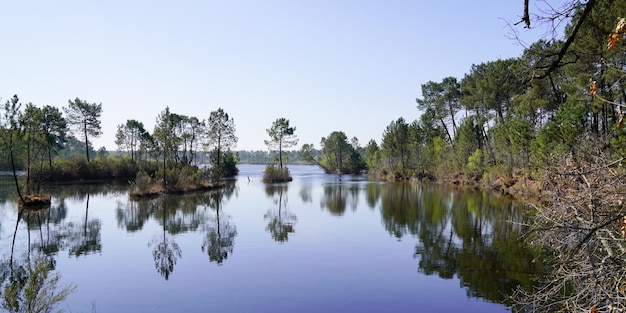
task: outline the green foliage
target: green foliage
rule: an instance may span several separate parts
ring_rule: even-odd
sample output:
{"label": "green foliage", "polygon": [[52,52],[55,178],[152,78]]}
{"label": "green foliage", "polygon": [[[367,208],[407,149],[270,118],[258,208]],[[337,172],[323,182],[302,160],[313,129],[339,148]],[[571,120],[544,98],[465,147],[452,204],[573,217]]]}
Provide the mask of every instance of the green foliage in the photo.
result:
{"label": "green foliage", "polygon": [[101,125],[102,104],[91,104],[78,98],[73,101],[69,99],[68,103],[69,103],[68,107],[64,109],[67,115],[67,119],[70,124],[74,126],[75,132],[79,135],[83,137],[85,146],[85,154],[88,163],[90,161],[89,152],[89,137],[97,137],[102,134]]}
{"label": "green foliage", "polygon": [[4,130],[2,134],[4,137],[2,138],[3,150],[8,151],[8,155],[15,184],[16,190],[21,201],[23,201],[23,197],[21,192],[16,173],[17,168],[16,164],[17,154],[19,150],[19,139],[22,133],[21,129],[18,122],[20,118],[21,114],[20,110],[21,104],[17,95],[14,95],[11,100],[6,102],[4,106],[4,111],[1,121]]}
{"label": "green foliage", "polygon": [[9,282],[5,284],[2,293],[2,308],[9,312],[45,313],[50,312],[60,303],[76,290],[75,286],[71,284],[63,286],[59,291],[57,287],[60,277],[58,273],[50,271],[49,263],[45,259],[40,259],[34,265],[28,264],[26,267],[26,277],[20,277],[20,279],[13,277],[9,278]]}
{"label": "green foliage", "polygon": [[537,166],[544,165],[551,159],[562,154],[575,152],[580,137],[584,134],[585,128],[584,115],[585,117],[585,107],[575,104],[571,101],[567,101],[557,109],[553,120],[545,124],[537,133],[536,137],[531,143],[531,150],[533,159]]}
{"label": "green foliage", "polygon": [[49,164],[52,164],[53,156],[57,154],[59,150],[63,149],[64,145],[67,140],[68,130],[67,120],[63,117],[61,112],[58,108],[46,105],[42,108],[43,130],[44,131],[46,150]]}
{"label": "green foliage", "polygon": [[146,172],[142,170],[137,173],[137,174],[135,178],[135,184],[136,192],[141,193],[145,193],[151,188],[153,184],[153,180],[151,176]]}
{"label": "green foliage", "polygon": [[141,166],[147,171],[154,172],[156,165],[154,162],[145,162],[137,163],[127,158],[113,157],[108,157],[104,158],[98,158],[88,162],[83,158],[61,159],[56,159],[53,163],[53,167],[49,168],[43,168],[34,179],[49,182],[74,181],[80,181],[85,180],[89,181],[112,180],[130,180],[134,179]]}
{"label": "green foliage", "polygon": [[489,134],[493,140],[493,145],[496,158],[499,164],[505,165],[508,169],[509,177],[512,177],[513,169],[522,165],[527,168],[530,163],[530,146],[534,136],[531,126],[527,120],[511,115],[505,118],[502,122],[496,125],[491,129]]}
{"label": "green foliage", "polygon": [[450,159],[447,157],[450,155],[448,152],[451,147],[447,141],[441,137],[436,137],[433,139],[431,156],[436,165],[436,171],[440,172],[446,169],[451,168],[450,163]]}
{"label": "green foliage", "polygon": [[559,149],[560,145],[554,144],[558,142],[558,131],[555,122],[550,122],[545,125],[538,131],[535,140],[531,144],[531,149],[533,157],[533,160],[538,167],[546,164],[551,159],[556,155],[564,153]]}
{"label": "green foliage", "polygon": [[[453,141],[453,136],[456,131],[456,127],[455,114],[460,106],[459,100],[461,94],[460,85],[455,77],[445,77],[441,83],[438,83],[431,81],[421,86],[422,90],[423,99],[416,99],[418,105],[418,109],[423,110],[430,110],[433,114],[433,118],[437,120],[440,127],[444,130],[449,141]],[[448,129],[447,122],[448,118],[452,126],[452,132]]]}
{"label": "green foliage", "polygon": [[285,149],[296,145],[298,141],[297,137],[295,133],[296,128],[291,126],[288,119],[284,118],[278,118],[272,124],[271,128],[267,129],[266,130],[270,138],[269,140],[265,140],[265,144],[272,150],[277,150],[278,154],[279,163],[279,167],[282,168],[283,166],[283,149]]}
{"label": "green foliage", "polygon": [[174,184],[175,188],[182,190],[186,190],[192,188],[201,184],[202,180],[201,174],[197,167],[187,166],[183,166],[178,172],[177,177],[176,184]]}
{"label": "green foliage", "polygon": [[236,165],[237,165],[238,159],[236,154],[230,151],[222,152],[221,164],[214,162],[217,151],[213,151],[215,152],[211,154],[212,168],[213,173],[211,176],[213,177],[212,180],[215,180],[216,175],[221,175],[220,178],[225,177],[230,177],[238,175],[239,170]]}
{"label": "green foliage", "polygon": [[571,101],[567,101],[557,109],[555,116],[555,121],[559,134],[559,138],[562,144],[568,148],[570,152],[573,152],[578,139],[585,129],[584,119],[585,109],[582,105],[578,105]]}
{"label": "green foliage", "polygon": [[159,167],[157,171],[157,177],[163,181],[163,188],[165,192],[169,192],[176,189],[179,184],[179,178],[177,169],[174,167],[167,167],[163,168]]}
{"label": "green foliage", "polygon": [[480,149],[476,149],[468,158],[467,164],[465,168],[465,174],[468,178],[476,180],[480,179],[482,176],[484,168],[482,151]]}
{"label": "green foliage", "polygon": [[409,147],[409,126],[402,117],[397,120],[391,122],[383,133],[382,146],[382,152],[386,162],[392,172],[396,172],[404,177],[407,173],[410,154]]}
{"label": "green foliage", "polygon": [[287,182],[292,180],[292,177],[290,175],[289,169],[285,167],[278,167],[272,164],[269,164],[264,171],[263,176],[263,182],[268,183],[272,183]]}
{"label": "green foliage", "polygon": [[464,164],[467,160],[469,156],[482,147],[483,138],[482,133],[482,124],[476,123],[476,119],[475,116],[470,116],[464,120],[459,127],[455,140],[456,164]]}
{"label": "green foliage", "polygon": [[368,143],[365,148],[365,155],[364,157],[367,168],[371,171],[375,171],[379,166],[380,165],[381,153],[380,149],[378,145],[375,140],[371,139]]}
{"label": "green foliage", "polygon": [[225,176],[225,171],[223,167],[219,167],[213,166],[214,167],[210,167],[203,169],[202,174],[203,179],[204,179],[211,182],[216,182],[222,180],[226,175]]}
{"label": "green foliage", "polygon": [[[212,161],[215,166],[222,167],[222,161],[227,161],[222,159],[224,151],[228,151],[236,146],[238,139],[235,134],[235,128],[234,119],[229,116],[222,108],[211,112],[208,121],[207,134],[209,142],[209,146],[214,148],[212,154],[214,157]],[[228,176],[232,176],[232,165],[229,170],[225,165],[226,175]]]}
{"label": "green foliage", "polygon": [[327,138],[323,137],[321,141],[322,149],[323,152],[320,164],[328,173],[336,173],[343,174],[350,173],[357,174],[361,172],[365,169],[365,164],[362,159],[360,152],[361,149],[358,144],[358,142],[355,137],[352,144],[348,143],[346,134],[340,131],[334,131]]}
{"label": "green foliage", "polygon": [[619,158],[619,157],[623,158],[626,157],[626,129],[622,128],[622,129],[615,127],[615,136],[611,139],[610,143],[613,148],[613,154],[614,156]]}
{"label": "green foliage", "polygon": [[313,144],[303,144],[301,148],[298,152],[298,155],[302,161],[311,164],[315,163],[323,167],[319,162],[320,157],[321,159],[321,154],[317,149],[316,151]]}
{"label": "green foliage", "polygon": [[224,164],[225,176],[228,177],[235,176],[239,173],[239,169],[236,167],[238,160],[238,158],[236,154],[230,151],[229,151],[225,153],[224,160]]}
{"label": "green foliage", "polygon": [[133,119],[127,120],[125,124],[118,125],[116,135],[115,143],[121,151],[126,151],[131,160],[135,160],[145,153],[148,147],[149,147],[150,137],[149,133],[145,129],[143,123]]}
{"label": "green foliage", "polygon": [[174,160],[175,147],[179,145],[180,138],[176,137],[174,129],[176,125],[177,119],[174,114],[170,112],[169,107],[166,107],[164,111],[161,112],[157,118],[156,124],[153,133],[153,137],[155,141],[156,147],[162,157],[164,163],[170,160]]}

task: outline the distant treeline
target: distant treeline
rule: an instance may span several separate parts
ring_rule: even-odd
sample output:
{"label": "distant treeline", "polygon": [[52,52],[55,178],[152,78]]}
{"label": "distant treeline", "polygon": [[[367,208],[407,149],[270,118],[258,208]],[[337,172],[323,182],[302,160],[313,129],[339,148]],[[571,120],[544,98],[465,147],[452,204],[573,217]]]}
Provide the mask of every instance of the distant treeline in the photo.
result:
{"label": "distant treeline", "polygon": [[[255,150],[257,151],[249,150],[241,150],[234,153],[238,156],[239,164],[264,164],[275,163],[277,156],[276,152],[271,152],[267,150]],[[302,159],[298,150],[293,150],[291,151],[283,151],[283,159],[287,161],[288,164],[311,164],[311,162]],[[319,150],[315,150],[314,152],[316,155],[320,155],[323,153]]]}
{"label": "distant treeline", "polygon": [[[275,163],[277,158],[277,153],[273,151],[263,150],[241,150],[237,151],[233,151],[238,160],[238,164],[266,164]],[[65,148],[59,151],[58,159],[77,159],[84,158],[84,144],[72,137],[72,140],[68,142]],[[109,157],[122,157],[127,155],[127,151],[109,151],[103,148],[96,150],[89,146],[91,156],[92,154],[97,159],[101,159]],[[290,151],[283,151],[283,158],[288,161],[287,164],[315,164],[301,158],[299,151],[294,150]],[[194,159],[200,164],[210,164],[210,157],[209,153],[201,152],[197,152]],[[11,171],[11,166],[9,158],[0,158],[0,171]],[[22,162],[18,162],[18,169],[23,170],[24,168]],[[313,153],[321,156],[322,152],[316,149]]]}

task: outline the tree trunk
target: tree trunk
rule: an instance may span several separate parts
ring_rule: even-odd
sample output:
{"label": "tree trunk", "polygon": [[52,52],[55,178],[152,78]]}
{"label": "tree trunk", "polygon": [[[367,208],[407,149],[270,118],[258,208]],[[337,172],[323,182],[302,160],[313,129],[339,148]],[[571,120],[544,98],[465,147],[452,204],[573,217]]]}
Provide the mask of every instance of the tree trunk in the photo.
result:
{"label": "tree trunk", "polygon": [[453,128],[453,135],[456,136],[457,128],[454,115],[455,115],[453,110],[452,101],[449,99],[448,103],[449,109],[450,114]]}
{"label": "tree trunk", "polygon": [[448,138],[450,143],[453,143],[452,138],[447,126],[446,125],[443,119],[444,118],[440,118],[440,123],[441,123]]}
{"label": "tree trunk", "polygon": [[26,176],[26,194],[30,194],[31,192],[30,182],[31,178],[31,149],[32,137],[32,133],[29,129],[27,139],[27,148],[26,155],[27,153],[26,160],[27,163],[26,168],[27,171]]}
{"label": "tree trunk", "polygon": [[13,130],[10,130],[9,137],[9,147],[11,166],[17,193],[21,203],[24,203],[24,199],[20,189],[15,166],[13,147]]}
{"label": "tree trunk", "polygon": [[87,162],[91,161],[90,160],[89,156],[88,141],[87,127],[86,120],[84,124],[84,129],[85,145],[85,149]]}
{"label": "tree trunk", "polygon": [[279,141],[279,166],[282,171],[283,166],[282,159],[282,141],[283,140]]}
{"label": "tree trunk", "polygon": [[51,170],[53,166],[52,165],[52,149],[49,145],[48,147],[48,155],[49,167]]}

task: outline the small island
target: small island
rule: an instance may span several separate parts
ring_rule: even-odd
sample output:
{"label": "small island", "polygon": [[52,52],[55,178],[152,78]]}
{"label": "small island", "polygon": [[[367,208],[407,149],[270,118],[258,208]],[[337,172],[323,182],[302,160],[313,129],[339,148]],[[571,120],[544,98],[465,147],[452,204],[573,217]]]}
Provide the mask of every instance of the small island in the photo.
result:
{"label": "small island", "polygon": [[273,122],[272,127],[266,130],[271,139],[265,141],[265,143],[272,151],[277,149],[278,157],[277,155],[278,165],[268,164],[263,174],[263,182],[268,183],[279,183],[292,181],[292,178],[287,167],[283,166],[283,149],[297,145],[298,140],[296,135],[294,134],[296,129],[295,127],[290,126],[288,118],[278,118]]}

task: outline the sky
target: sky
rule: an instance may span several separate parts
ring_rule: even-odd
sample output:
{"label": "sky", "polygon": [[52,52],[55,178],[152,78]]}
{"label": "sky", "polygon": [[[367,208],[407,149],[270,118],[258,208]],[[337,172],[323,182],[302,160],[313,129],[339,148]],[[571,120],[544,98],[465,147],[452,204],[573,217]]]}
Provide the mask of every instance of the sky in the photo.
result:
{"label": "sky", "polygon": [[435,1],[411,0],[359,0],[125,1],[3,1],[0,5],[0,37],[3,43],[0,52],[0,102],[4,103],[17,93],[22,103],[67,107],[70,99],[79,98],[90,103],[102,103],[102,135],[92,141],[95,148],[118,149],[114,142],[117,126],[131,119],[140,120],[151,133],[157,117],[167,106],[174,113],[205,119],[220,107],[234,119],[238,141],[235,150],[268,150],[263,141],[269,138],[266,131],[278,117],[288,118],[300,142],[293,150],[308,142],[320,149],[320,139],[341,130],[349,138],[356,137],[362,146],[372,139],[380,143],[386,126],[401,117],[410,122],[419,118],[415,99],[421,97],[421,84],[451,76],[461,80],[473,65],[522,55],[524,45],[512,38],[515,32],[527,43],[540,39],[540,30],[510,25],[520,20],[523,10],[523,0]]}

